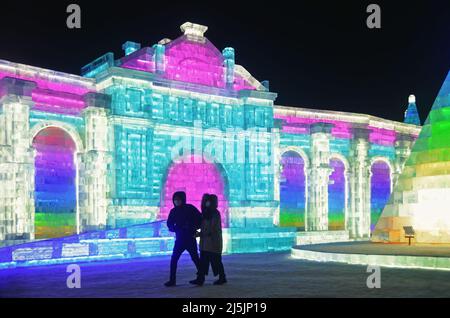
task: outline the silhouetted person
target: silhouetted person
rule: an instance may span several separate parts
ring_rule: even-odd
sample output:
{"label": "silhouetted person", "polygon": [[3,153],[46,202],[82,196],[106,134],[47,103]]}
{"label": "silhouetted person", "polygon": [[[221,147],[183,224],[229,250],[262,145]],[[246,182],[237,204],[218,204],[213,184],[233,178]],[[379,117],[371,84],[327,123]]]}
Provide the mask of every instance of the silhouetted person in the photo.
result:
{"label": "silhouetted person", "polygon": [[205,277],[208,273],[210,263],[211,265],[214,276],[219,275],[219,279],[214,282],[215,285],[221,285],[227,282],[223,264],[222,261],[222,252],[223,244],[220,212],[217,210],[218,206],[218,199],[216,195],[212,194],[211,195],[205,194],[202,200],[202,215],[201,230],[199,234],[200,238],[200,269],[197,275],[197,279],[190,281],[191,284],[200,285],[204,285]]}
{"label": "silhouetted person", "polygon": [[200,228],[201,222],[201,215],[197,208],[190,204],[186,204],[186,193],[181,191],[179,192],[174,192],[173,199],[174,208],[170,211],[167,222],[169,230],[176,233],[176,238],[170,265],[170,280],[164,284],[168,287],[176,285],[176,274],[178,261],[182,253],[186,250],[188,251],[198,271],[200,267],[197,243],[195,236],[196,231]]}

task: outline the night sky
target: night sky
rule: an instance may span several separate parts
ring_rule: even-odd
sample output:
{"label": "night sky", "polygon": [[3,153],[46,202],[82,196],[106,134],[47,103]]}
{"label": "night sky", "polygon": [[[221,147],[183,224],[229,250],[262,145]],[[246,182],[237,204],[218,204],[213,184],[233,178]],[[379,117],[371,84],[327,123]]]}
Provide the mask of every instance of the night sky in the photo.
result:
{"label": "night sky", "polygon": [[[114,52],[116,59],[123,55],[121,45],[128,40],[139,42],[144,46],[150,46],[165,37],[173,39],[181,35],[179,27],[185,20],[206,25],[210,28],[205,34],[220,50],[227,46],[235,47],[237,63],[242,65],[258,80],[270,80],[271,91],[278,92],[277,104],[283,105],[364,113],[396,120],[402,120],[409,93],[415,94],[423,122],[450,68],[450,0],[410,1],[278,1],[207,1],[203,2],[179,1],[60,1],[56,4],[47,4],[43,1],[21,1],[2,3],[0,23],[0,59],[78,74],[82,66],[107,52]],[[371,3],[378,3],[382,10],[382,30],[371,30],[366,27],[366,6]],[[71,3],[80,4],[82,13],[82,30],[71,30],[66,27],[66,6]]]}

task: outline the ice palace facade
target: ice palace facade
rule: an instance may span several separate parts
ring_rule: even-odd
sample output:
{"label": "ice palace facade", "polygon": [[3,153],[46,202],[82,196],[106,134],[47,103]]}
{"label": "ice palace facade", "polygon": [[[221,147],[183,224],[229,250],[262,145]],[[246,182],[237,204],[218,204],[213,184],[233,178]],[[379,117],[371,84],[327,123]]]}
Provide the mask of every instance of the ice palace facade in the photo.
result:
{"label": "ice palace facade", "polygon": [[[204,35],[208,27],[187,22],[181,26],[182,35],[174,40],[164,39],[149,48],[130,41],[123,44],[124,56],[116,60],[110,52],[82,68],[82,76],[78,76],[0,60],[0,243],[8,245],[59,237],[71,237],[76,241],[67,255],[102,253],[101,240],[116,239],[119,253],[139,253],[139,249],[161,251],[171,247],[161,241],[146,244],[131,239],[163,236],[160,223],[148,223],[165,219],[172,205],[171,196],[174,191],[185,190],[189,201],[198,206],[203,193],[216,193],[219,197],[224,229],[226,252],[268,251],[288,249],[297,242],[333,241],[369,238],[408,156],[421,128],[414,97],[410,97],[404,123],[374,117],[369,115],[274,105],[278,94],[271,92],[267,81],[259,82],[243,67],[235,63],[234,48],[217,49]],[[43,259],[52,258],[55,252],[54,243],[46,255]],[[65,255],[63,239],[58,254]],[[17,259],[28,259],[27,251],[22,253]]]}

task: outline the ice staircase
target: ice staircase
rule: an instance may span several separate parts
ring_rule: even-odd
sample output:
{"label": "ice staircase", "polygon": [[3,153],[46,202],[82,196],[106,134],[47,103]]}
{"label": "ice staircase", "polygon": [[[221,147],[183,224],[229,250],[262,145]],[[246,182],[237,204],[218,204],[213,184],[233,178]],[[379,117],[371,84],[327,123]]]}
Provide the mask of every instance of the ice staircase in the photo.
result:
{"label": "ice staircase", "polygon": [[108,230],[91,232],[60,238],[36,241],[0,248],[0,269],[5,268],[83,262],[106,260],[112,260],[145,257],[159,255],[169,255],[173,249],[174,239],[173,233],[168,232],[165,221],[158,221],[150,223],[123,228]]}

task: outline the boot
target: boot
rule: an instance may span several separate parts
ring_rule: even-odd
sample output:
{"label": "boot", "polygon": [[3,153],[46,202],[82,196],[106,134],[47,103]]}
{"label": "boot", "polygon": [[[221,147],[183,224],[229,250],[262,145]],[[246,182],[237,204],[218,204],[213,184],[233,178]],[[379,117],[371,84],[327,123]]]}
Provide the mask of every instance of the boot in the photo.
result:
{"label": "boot", "polygon": [[171,280],[167,281],[164,285],[167,287],[171,287],[176,286],[176,282],[174,280]]}
{"label": "boot", "polygon": [[199,276],[194,280],[189,281],[190,284],[201,286],[203,285],[205,280],[203,276],[203,278]]}
{"label": "boot", "polygon": [[213,283],[215,285],[222,285],[226,283],[227,283],[226,277],[218,277],[220,278]]}

